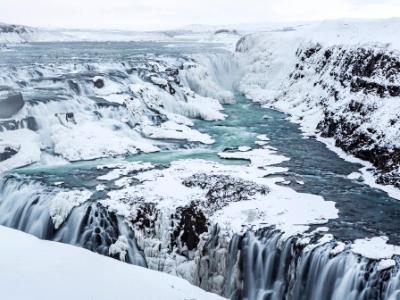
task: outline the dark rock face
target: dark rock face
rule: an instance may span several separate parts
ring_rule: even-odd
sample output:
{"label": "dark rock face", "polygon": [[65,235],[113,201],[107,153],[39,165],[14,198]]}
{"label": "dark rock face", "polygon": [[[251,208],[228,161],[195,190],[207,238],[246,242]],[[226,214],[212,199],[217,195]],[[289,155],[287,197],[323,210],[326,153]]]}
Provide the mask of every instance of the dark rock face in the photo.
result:
{"label": "dark rock face", "polygon": [[193,201],[188,207],[184,207],[178,208],[175,215],[173,219],[179,220],[172,235],[173,237],[171,241],[173,245],[180,243],[180,248],[186,246],[189,251],[196,249],[198,244],[200,240],[200,235],[208,231],[207,220],[202,210],[198,208]]}
{"label": "dark rock face", "polygon": [[215,35],[222,34],[227,34],[238,35],[238,34],[237,30],[233,29],[234,30],[224,29],[218,29],[220,30],[216,30],[214,33]]}
{"label": "dark rock face", "polygon": [[[322,136],[334,138],[337,146],[357,157],[371,162],[379,171],[377,182],[384,184],[392,184],[400,188],[398,169],[400,165],[400,149],[391,145],[384,130],[378,128],[379,120],[371,120],[371,115],[387,102],[400,95],[400,53],[382,48],[345,48],[337,46],[324,49],[318,44],[306,49],[299,49],[296,53],[299,59],[294,72],[290,75],[290,79],[293,84],[305,77],[310,72],[319,77],[319,81],[314,83],[314,87],[322,88],[328,96],[322,96],[318,101],[324,112],[324,119],[319,123],[318,128]],[[397,128],[399,115],[389,121],[386,128]]]}
{"label": "dark rock face", "polygon": [[76,123],[74,115],[74,113],[70,112],[69,112],[65,114],[65,117],[67,122],[71,122]]}
{"label": "dark rock face", "polygon": [[154,231],[154,220],[155,222],[157,216],[157,212],[155,208],[155,204],[143,202],[139,204],[136,213],[136,217],[132,220],[132,224],[136,225],[140,230]]}
{"label": "dark rock face", "polygon": [[390,172],[382,174],[377,174],[378,177],[377,178],[376,182],[380,184],[387,185],[393,185],[398,188],[400,188],[400,174],[397,172],[394,171]]}
{"label": "dark rock face", "polygon": [[244,53],[248,51],[253,46],[254,40],[253,40],[251,35],[244,35],[246,36],[242,36],[237,42],[235,47],[235,51],[237,52]]}
{"label": "dark rock face", "polygon": [[168,119],[166,115],[162,114],[157,115],[155,114],[156,115],[151,115],[150,118],[153,124],[158,126],[167,121],[168,121]]}
{"label": "dark rock face", "polygon": [[104,87],[105,85],[104,80],[100,78],[97,78],[97,79],[93,81],[93,83],[95,87],[100,89]]}
{"label": "dark rock face", "polygon": [[29,129],[33,131],[37,131],[38,129],[38,125],[34,117],[29,117],[19,120],[10,120],[0,121],[0,132],[8,130],[15,130],[25,128]]}
{"label": "dark rock face", "polygon": [[0,162],[4,161],[12,157],[19,152],[15,149],[10,147],[5,147],[1,153],[0,151]]}
{"label": "dark rock face", "polygon": [[18,33],[16,34],[27,33],[28,31],[28,29],[26,27],[18,25],[8,24],[0,24],[0,33]]}
{"label": "dark rock face", "polygon": [[183,184],[188,187],[199,187],[208,190],[206,196],[208,200],[206,207],[212,211],[214,211],[223,208],[231,202],[234,202],[250,200],[251,197],[258,193],[263,194],[267,194],[269,190],[268,186],[259,185],[253,182],[226,175],[209,175],[202,173],[196,174],[184,180]]}
{"label": "dark rock face", "polygon": [[6,95],[2,96],[0,96],[0,118],[7,119],[5,118],[10,118],[16,114],[17,112],[21,110],[25,103],[21,93],[7,93]]}

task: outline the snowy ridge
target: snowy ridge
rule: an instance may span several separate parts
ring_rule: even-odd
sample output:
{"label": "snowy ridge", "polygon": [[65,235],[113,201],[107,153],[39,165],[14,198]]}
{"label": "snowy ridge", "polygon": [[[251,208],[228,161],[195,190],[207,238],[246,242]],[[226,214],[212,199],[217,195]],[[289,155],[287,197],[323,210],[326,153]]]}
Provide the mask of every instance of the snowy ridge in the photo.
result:
{"label": "snowy ridge", "polygon": [[146,32],[122,30],[91,30],[69,29],[57,29],[35,28],[26,26],[9,24],[0,24],[0,45],[12,45],[24,43],[39,42],[71,42],[84,41],[88,42],[109,41],[118,41],[122,42],[139,41],[168,41],[174,38],[165,32],[152,32],[150,31]]}
{"label": "snowy ridge", "polygon": [[248,97],[263,104],[274,107],[291,115],[292,120],[301,124],[308,136],[317,133],[325,137],[334,137],[337,146],[358,157],[371,162],[379,173],[377,179],[378,183],[399,185],[399,157],[400,125],[398,112],[400,103],[400,44],[396,32],[400,23],[399,19],[377,21],[328,21],[317,24],[310,24],[299,27],[294,31],[265,33],[246,36],[237,44],[237,51],[245,69],[245,76],[241,81],[239,89]]}
{"label": "snowy ridge", "polygon": [[227,44],[229,49],[233,48],[240,35],[235,29],[226,29],[218,27],[213,28],[207,27],[200,30],[193,28],[189,28],[173,30],[138,31],[128,30],[90,29],[37,28],[20,25],[6,24],[0,23],[0,46],[15,45],[26,43],[51,42],[133,42],[154,41],[169,42],[178,40],[185,41],[215,43],[222,43]]}

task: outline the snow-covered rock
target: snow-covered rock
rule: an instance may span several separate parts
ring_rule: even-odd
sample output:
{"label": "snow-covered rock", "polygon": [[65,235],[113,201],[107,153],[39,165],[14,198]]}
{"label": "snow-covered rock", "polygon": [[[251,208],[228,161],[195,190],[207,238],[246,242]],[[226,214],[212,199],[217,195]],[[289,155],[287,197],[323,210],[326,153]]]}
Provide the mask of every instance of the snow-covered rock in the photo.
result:
{"label": "snow-covered rock", "polygon": [[241,151],[238,149],[240,151],[226,151],[218,153],[218,156],[225,159],[241,159],[250,161],[252,166],[257,167],[264,167],[278,164],[290,159],[282,155],[277,154],[277,152],[273,150],[267,149],[254,149],[247,151]]}
{"label": "snow-covered rock", "polygon": [[26,26],[17,25],[0,23],[0,45],[15,44],[23,43],[27,42],[28,39],[30,35],[34,33],[34,29]]}
{"label": "snow-covered rock", "polygon": [[125,261],[126,259],[127,252],[129,248],[129,244],[127,238],[124,236],[119,236],[117,241],[109,247],[109,255],[112,257],[119,257],[117,258],[121,261]]}
{"label": "snow-covered rock", "polygon": [[292,120],[299,123],[308,136],[316,132],[325,137],[334,138],[337,146],[355,156],[373,163],[380,173],[377,179],[379,183],[399,185],[400,123],[398,113],[400,100],[400,45],[396,30],[400,23],[399,18],[389,20],[365,21],[346,20],[318,22],[302,25],[290,31],[273,31],[245,36],[237,43],[237,52],[245,69],[245,74],[239,85],[239,89],[248,97],[261,103],[290,114]]}
{"label": "snow-covered rock", "polygon": [[50,203],[49,208],[49,213],[53,221],[55,229],[58,229],[69,215],[73,208],[80,205],[85,202],[89,200],[93,192],[87,191],[74,190],[76,191],[63,191],[56,194]]}
{"label": "snow-covered rock", "polygon": [[357,172],[354,172],[350,174],[346,177],[349,179],[354,180],[362,180],[363,178],[361,173]]}
{"label": "snow-covered rock", "polygon": [[104,175],[98,177],[98,180],[105,181],[116,180],[131,173],[148,170],[154,168],[154,165],[150,163],[136,162],[132,162],[127,165],[121,164],[102,165],[97,167],[99,169],[112,169],[110,172]]}
{"label": "snow-covered rock", "polygon": [[[108,192],[108,198],[100,202],[106,209],[124,218],[134,229],[138,245],[143,251],[149,267],[154,269],[181,276],[196,284],[204,284],[204,288],[221,293],[226,271],[223,261],[227,259],[226,253],[230,238],[235,234],[243,234],[249,229],[254,230],[270,226],[274,226],[283,232],[286,237],[307,231],[310,224],[324,224],[330,219],[337,217],[337,210],[332,202],[324,201],[321,197],[298,193],[293,190],[277,185],[281,178],[265,178],[266,174],[272,174],[273,170],[262,170],[254,166],[224,165],[209,161],[199,160],[183,160],[172,162],[169,168],[156,168],[131,175],[135,181],[131,184],[126,183],[122,188]],[[211,251],[220,251],[220,265],[212,277],[207,270],[199,272],[207,245],[207,241],[215,235],[219,242],[219,248]],[[221,229],[220,233],[213,233],[215,226]],[[200,278],[208,278],[207,284]],[[129,163],[125,166],[129,168]]]}
{"label": "snow-covered rock", "polygon": [[[40,160],[41,156],[41,146],[40,139],[38,134],[30,130],[26,129],[20,129],[13,131],[8,131],[0,132],[0,155],[4,157],[4,159],[0,160],[0,172],[6,171],[11,169],[29,165],[36,162]],[[6,150],[9,154],[5,155]]]}

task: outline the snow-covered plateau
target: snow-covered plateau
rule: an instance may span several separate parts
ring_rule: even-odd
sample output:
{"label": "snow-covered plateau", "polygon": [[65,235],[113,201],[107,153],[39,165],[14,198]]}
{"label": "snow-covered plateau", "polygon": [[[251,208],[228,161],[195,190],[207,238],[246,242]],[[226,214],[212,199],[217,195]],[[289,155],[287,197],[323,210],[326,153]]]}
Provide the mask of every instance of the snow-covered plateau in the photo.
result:
{"label": "snow-covered plateau", "polygon": [[[65,298],[125,299],[135,297],[143,299],[219,299],[218,295],[233,299],[336,299],[400,299],[400,209],[398,200],[400,149],[399,105],[400,99],[400,46],[397,35],[400,19],[373,21],[342,20],[300,24],[233,27],[196,27],[167,32],[146,33],[51,30],[0,24],[0,52],[0,139],[0,226],[0,239],[9,241],[0,253],[6,272],[0,272],[0,290],[12,291],[24,280],[29,286],[9,298],[22,299],[29,295],[45,298],[60,292],[65,284],[76,286]],[[5,227],[32,234],[40,240]],[[39,293],[48,286],[49,296]],[[78,246],[86,250],[59,244],[55,242]]]}

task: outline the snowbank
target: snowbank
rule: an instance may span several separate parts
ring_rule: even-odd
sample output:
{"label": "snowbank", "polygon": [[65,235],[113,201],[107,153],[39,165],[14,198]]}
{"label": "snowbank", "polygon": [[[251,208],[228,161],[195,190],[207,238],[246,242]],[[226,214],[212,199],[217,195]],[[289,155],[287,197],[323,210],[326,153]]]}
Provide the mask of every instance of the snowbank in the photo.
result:
{"label": "snowbank", "polygon": [[[0,274],[0,288],[2,292],[2,297],[9,300],[34,299],[77,299],[94,299],[98,300],[123,299],[152,299],[156,300],[163,299],[180,300],[189,299],[223,299],[217,295],[211,294],[191,285],[187,282],[176,277],[123,263],[110,258],[95,254],[83,249],[53,242],[43,241],[24,233],[0,226],[0,238],[7,246],[1,248],[0,263],[2,270]],[[158,288],[153,288],[156,282]]]}

